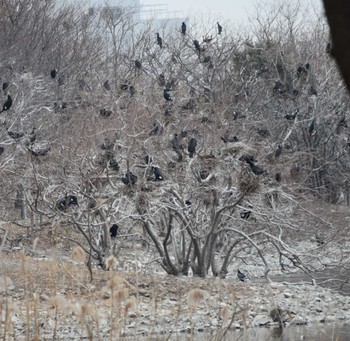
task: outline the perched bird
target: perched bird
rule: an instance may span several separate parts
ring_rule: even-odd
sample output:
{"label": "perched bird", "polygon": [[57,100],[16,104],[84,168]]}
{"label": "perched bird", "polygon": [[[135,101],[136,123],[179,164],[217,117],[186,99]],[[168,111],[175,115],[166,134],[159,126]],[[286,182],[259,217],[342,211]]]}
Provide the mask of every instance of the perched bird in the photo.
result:
{"label": "perched bird", "polygon": [[316,125],[315,120],[313,120],[310,125],[308,129],[308,133],[311,135],[314,135],[316,132]]}
{"label": "perched bird", "polygon": [[109,83],[109,80],[107,80],[103,83],[103,87],[108,91],[112,90],[111,89],[111,87]]}
{"label": "perched bird", "polygon": [[74,195],[69,195],[65,197],[58,200],[56,204],[56,208],[60,211],[65,211],[68,207],[72,205],[79,206],[78,203],[77,197]]}
{"label": "perched bird", "polygon": [[0,146],[0,155],[2,155],[3,154],[5,150],[4,147]]}
{"label": "perched bird", "polygon": [[109,160],[109,166],[112,170],[117,171],[119,171],[120,167],[116,159],[114,158],[113,158]]}
{"label": "perched bird", "polygon": [[296,117],[299,112],[299,110],[295,110],[294,114],[288,114],[284,116],[287,120],[295,120]]}
{"label": "perched bird", "polygon": [[211,61],[211,57],[209,56],[205,56],[204,60],[203,58],[203,63],[207,63]]}
{"label": "perched bird", "polygon": [[186,30],[187,28],[185,22],[182,22],[181,28],[181,32],[184,36],[186,34]]}
{"label": "perched bird", "polygon": [[163,96],[166,101],[172,101],[171,97],[168,91],[169,91],[168,88],[165,88],[163,92]]}
{"label": "perched bird", "polygon": [[252,212],[249,210],[242,210],[244,211],[240,212],[240,217],[245,220],[248,220]]}
{"label": "perched bird", "polygon": [[275,179],[277,182],[281,182],[282,178],[280,173],[276,173],[275,175]]}
{"label": "perched bird", "polygon": [[9,84],[9,82],[4,82],[2,85],[2,90],[4,91],[8,88]]}
{"label": "perched bird", "polygon": [[33,127],[31,132],[29,136],[29,140],[31,144],[32,143],[35,142],[36,138],[36,129],[37,128]]}
{"label": "perched bird", "polygon": [[58,80],[58,84],[59,86],[63,86],[65,83],[65,74],[62,72],[59,77]]}
{"label": "perched bird", "polygon": [[161,49],[163,46],[163,41],[159,34],[160,33],[156,33],[157,37],[157,43],[160,47]]}
{"label": "perched bird", "polygon": [[68,195],[67,198],[68,205],[74,205],[79,206],[78,203],[77,197],[74,195]]}
{"label": "perched bird", "polygon": [[246,279],[246,275],[239,270],[237,270],[237,276],[240,281],[245,282]]}
{"label": "perched bird", "polygon": [[221,25],[220,26],[219,22],[217,22],[218,34],[221,34],[222,33],[222,29],[223,29]]}
{"label": "perched bird", "polygon": [[182,130],[180,134],[180,138],[183,138],[187,137],[188,133],[186,130]]}
{"label": "perched bird", "polygon": [[193,158],[193,156],[195,152],[197,144],[197,139],[193,137],[189,142],[188,147],[189,157],[192,158]]}
{"label": "perched bird", "polygon": [[140,69],[142,66],[141,62],[139,60],[135,60],[135,64],[136,68]]}
{"label": "perched bird", "polygon": [[7,97],[6,101],[4,102],[2,111],[0,113],[4,111],[8,111],[11,107],[13,103],[12,97],[8,94]]}
{"label": "perched bird", "polygon": [[304,67],[301,63],[297,68],[297,78],[299,79],[303,74],[307,75],[308,69],[310,68],[310,64],[309,63],[305,64],[305,66]]}
{"label": "perched bird", "polygon": [[327,54],[331,54],[332,50],[332,46],[331,42],[328,42],[326,46],[326,52]]}
{"label": "perched bird", "polygon": [[201,52],[201,48],[198,40],[193,40],[193,43],[195,47],[199,54]]}
{"label": "perched bird", "polygon": [[110,227],[109,232],[111,238],[116,238],[118,233],[119,226],[116,224],[114,224]]}
{"label": "perched bird", "polygon": [[56,208],[60,211],[63,211],[67,209],[67,203],[65,198],[61,198],[63,199],[59,199],[56,204]]}
{"label": "perched bird", "polygon": [[131,97],[132,96],[136,93],[136,90],[134,86],[132,85],[130,85],[128,89]]}
{"label": "perched bird", "polygon": [[266,170],[265,170],[262,168],[252,163],[249,163],[250,168],[252,172],[256,175],[261,175],[266,174]]}
{"label": "perched bird", "polygon": [[19,132],[8,130],[7,131],[8,135],[12,138],[14,139],[18,139],[24,136],[24,133],[23,132]]}
{"label": "perched bird", "polygon": [[152,163],[153,162],[153,158],[151,156],[147,155],[144,157],[144,160],[147,165]]}
{"label": "perched bird", "polygon": [[57,68],[55,68],[51,70],[50,75],[52,79],[55,79],[57,75],[58,71]]}
{"label": "perched bird", "polygon": [[185,203],[187,207],[191,207],[192,206],[192,202],[188,199],[184,201],[186,202]]}
{"label": "perched bird", "polygon": [[110,110],[106,108],[102,108],[101,110],[100,108],[100,115],[104,117],[109,117],[113,112]]}
{"label": "perched bird", "polygon": [[163,181],[164,179],[164,178],[161,172],[159,167],[152,166],[152,169],[155,176],[156,181]]}
{"label": "perched bird", "polygon": [[180,143],[178,138],[178,134],[174,134],[174,138],[171,141],[171,145],[174,151],[179,151],[183,149]]}
{"label": "perched bird", "polygon": [[137,180],[138,177],[135,175],[130,171],[129,171],[125,173],[121,179],[124,184],[130,186],[132,186],[136,184]]}
{"label": "perched bird", "polygon": [[281,94],[286,92],[285,87],[281,82],[282,81],[277,80],[276,82],[275,80],[275,84],[273,88],[273,93],[279,93]]}
{"label": "perched bird", "polygon": [[278,145],[276,150],[275,151],[274,155],[275,153],[275,159],[276,159],[281,155],[282,151],[282,146],[280,145]]}

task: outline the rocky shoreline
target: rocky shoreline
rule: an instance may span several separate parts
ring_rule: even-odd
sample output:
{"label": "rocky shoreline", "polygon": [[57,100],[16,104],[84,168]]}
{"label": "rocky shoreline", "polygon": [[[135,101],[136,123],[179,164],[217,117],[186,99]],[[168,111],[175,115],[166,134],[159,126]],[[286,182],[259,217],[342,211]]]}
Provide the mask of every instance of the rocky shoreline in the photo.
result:
{"label": "rocky shoreline", "polygon": [[[76,287],[73,292],[70,286],[61,286],[55,295],[50,295],[44,287],[37,287],[35,291],[28,295],[24,289],[16,286],[16,281],[7,277],[8,286],[7,291],[2,290],[2,304],[6,301],[12,313],[9,329],[15,338],[28,332],[28,302],[30,320],[29,322],[31,333],[37,332],[42,339],[55,337],[62,340],[91,336],[95,339],[110,337],[111,332],[120,338],[129,337],[137,339],[142,336],[151,335],[178,335],[198,332],[213,335],[229,330],[243,330],[247,328],[266,326],[278,327],[280,322],[274,322],[270,315],[272,309],[279,307],[284,313],[284,326],[334,322],[347,323],[350,319],[350,298],[325,288],[304,284],[240,282],[236,280],[223,280],[215,278],[202,279],[196,278],[174,277],[166,275],[144,275],[121,272],[101,272],[102,277],[90,284],[81,278],[80,288]],[[34,320],[35,309],[38,314]]]}

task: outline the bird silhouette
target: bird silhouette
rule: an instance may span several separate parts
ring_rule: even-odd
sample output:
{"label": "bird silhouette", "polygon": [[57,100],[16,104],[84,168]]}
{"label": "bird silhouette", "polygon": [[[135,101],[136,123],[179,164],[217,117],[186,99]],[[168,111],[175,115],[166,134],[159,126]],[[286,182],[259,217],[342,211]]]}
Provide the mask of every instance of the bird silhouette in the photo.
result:
{"label": "bird silhouette", "polygon": [[275,175],[275,179],[277,182],[281,182],[282,178],[280,173],[276,173]]}
{"label": "bird silhouette", "polygon": [[8,87],[9,86],[9,82],[4,82],[2,85],[2,89],[5,93],[5,91]]}
{"label": "bird silhouette", "polygon": [[127,171],[123,176],[121,180],[125,185],[132,186],[136,184],[138,177],[135,175],[130,171]]}
{"label": "bird silhouette", "polygon": [[136,68],[140,69],[142,66],[141,62],[139,60],[135,60],[135,64]]}
{"label": "bird silhouette", "polygon": [[201,48],[198,40],[193,40],[193,43],[198,53],[202,52],[201,51]]}
{"label": "bird silhouette", "polygon": [[156,33],[157,37],[157,43],[160,47],[161,49],[163,46],[163,41],[159,34],[160,33]]}
{"label": "bird silhouette", "polygon": [[308,129],[308,131],[310,135],[314,135],[316,132],[316,125],[315,120],[313,120],[310,125]]}
{"label": "bird silhouette", "polygon": [[218,34],[221,34],[222,33],[222,29],[223,29],[221,25],[220,26],[219,22],[217,22]]}
{"label": "bird silhouette", "polygon": [[108,91],[112,90],[111,89],[111,87],[109,83],[109,80],[107,80],[103,83],[103,87]]}
{"label": "bird silhouette", "polygon": [[278,145],[276,150],[275,151],[274,155],[275,153],[275,159],[276,159],[281,155],[282,151],[282,146],[280,145]]}
{"label": "bird silhouette", "polygon": [[102,108],[101,110],[100,108],[100,115],[104,117],[109,117],[113,112],[110,110],[106,108]]}
{"label": "bird silhouette", "polygon": [[109,164],[108,165],[111,169],[115,171],[119,171],[120,167],[116,159],[114,158],[113,158],[109,160]]}
{"label": "bird silhouette", "polygon": [[188,147],[189,157],[192,158],[193,158],[196,148],[197,144],[197,139],[193,137],[189,142]]}
{"label": "bird silhouette", "polygon": [[244,211],[240,212],[240,217],[245,220],[248,220],[252,212],[249,210],[242,210]]}
{"label": "bird silhouette", "polygon": [[163,92],[163,96],[166,101],[172,101],[171,97],[168,91],[169,91],[166,87]]}
{"label": "bird silhouette", "polygon": [[11,97],[8,93],[7,98],[3,105],[2,111],[0,113],[4,111],[8,111],[11,107],[13,103],[12,97]]}
{"label": "bird silhouette", "polygon": [[180,143],[178,138],[178,134],[174,134],[174,138],[171,141],[171,145],[174,151],[179,151],[183,149]]}
{"label": "bird silhouette", "polygon": [[181,31],[181,32],[184,36],[186,34],[186,30],[187,28],[185,22],[182,22]]}
{"label": "bird silhouette", "polygon": [[159,167],[153,166],[152,165],[152,169],[155,176],[155,180],[158,181],[163,181],[164,179],[164,178]]}
{"label": "bird silhouette", "polygon": [[118,233],[119,226],[116,224],[114,224],[110,227],[109,232],[111,238],[116,238]]}
{"label": "bird silhouette", "polygon": [[295,120],[296,117],[299,111],[300,110],[295,110],[294,114],[288,114],[284,116],[287,120]]}
{"label": "bird silhouette", "polygon": [[239,270],[237,270],[237,276],[240,281],[245,282],[246,279],[246,275]]}
{"label": "bird silhouette", "polygon": [[55,79],[57,75],[58,72],[59,71],[55,68],[51,70],[50,75],[52,79]]}

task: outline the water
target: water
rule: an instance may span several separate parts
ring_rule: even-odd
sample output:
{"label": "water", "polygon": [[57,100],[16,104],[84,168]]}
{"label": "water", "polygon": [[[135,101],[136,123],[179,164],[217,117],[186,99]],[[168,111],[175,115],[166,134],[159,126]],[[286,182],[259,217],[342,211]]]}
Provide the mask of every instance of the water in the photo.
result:
{"label": "water", "polygon": [[270,340],[293,341],[307,340],[308,341],[350,341],[350,325],[344,324],[311,324],[313,325],[295,326],[291,326],[287,327],[282,330],[279,328],[253,328],[243,332],[233,332],[228,334],[227,337],[220,340],[234,341],[238,340],[247,341],[266,341]]}
{"label": "water", "polygon": [[139,341],[202,341],[283,341],[299,341],[303,340],[308,341],[350,341],[350,325],[346,324],[311,324],[313,325],[295,326],[289,326],[283,329],[277,328],[251,328],[244,331],[230,331],[223,336],[222,333],[214,335],[210,335],[203,333],[197,333],[193,335],[179,335],[157,336],[157,335],[136,339]]}

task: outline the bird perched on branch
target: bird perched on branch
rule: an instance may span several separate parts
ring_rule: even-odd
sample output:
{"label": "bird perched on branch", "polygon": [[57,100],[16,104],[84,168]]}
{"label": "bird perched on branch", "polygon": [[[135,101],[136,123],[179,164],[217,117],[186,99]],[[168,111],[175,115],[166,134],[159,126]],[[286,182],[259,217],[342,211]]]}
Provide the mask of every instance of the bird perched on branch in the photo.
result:
{"label": "bird perched on branch", "polygon": [[245,282],[247,278],[246,279],[246,275],[239,270],[237,270],[237,276],[240,281]]}
{"label": "bird perched on branch", "polygon": [[103,87],[108,91],[112,90],[111,89],[111,87],[109,83],[109,80],[107,80],[103,83]]}
{"label": "bird perched on branch", "polygon": [[163,92],[163,96],[166,101],[172,101],[169,91],[168,87],[167,89],[166,87]]}
{"label": "bird perched on branch", "polygon": [[57,75],[58,71],[57,68],[55,68],[51,70],[50,75],[52,79],[55,79]]}
{"label": "bird perched on branch", "polygon": [[155,180],[158,181],[163,181],[164,179],[164,178],[159,167],[153,166],[152,165],[152,169],[155,176]]}
{"label": "bird perched on branch", "polygon": [[189,157],[192,158],[193,158],[197,144],[197,139],[195,138],[191,138],[191,140],[189,142],[188,147]]}
{"label": "bird perched on branch", "polygon": [[193,40],[193,43],[198,53],[202,52],[201,51],[201,48],[198,40]]}
{"label": "bird perched on branch", "polygon": [[157,37],[157,43],[160,47],[161,49],[163,46],[163,41],[159,34],[160,33],[156,33]]}
{"label": "bird perched on branch", "polygon": [[187,28],[185,22],[182,22],[181,31],[181,32],[184,36],[186,33]]}
{"label": "bird perched on branch", "polygon": [[143,66],[142,65],[140,61],[139,60],[135,60],[135,67],[139,69]]}
{"label": "bird perched on branch", "polygon": [[8,87],[9,86],[9,82],[4,82],[2,85],[2,89],[5,93],[5,91]]}
{"label": "bird perched on branch", "polygon": [[136,184],[137,180],[137,176],[135,175],[130,171],[129,171],[125,173],[121,179],[124,184],[130,186],[130,185],[132,186]]}
{"label": "bird perched on branch", "polygon": [[0,113],[4,111],[8,111],[11,107],[13,103],[12,97],[11,97],[8,93],[7,98],[3,105],[2,111]]}
{"label": "bird perched on branch", "polygon": [[110,227],[109,232],[111,238],[116,238],[118,233],[119,226],[116,224],[114,224]]}
{"label": "bird perched on branch", "polygon": [[223,29],[221,25],[220,26],[219,22],[217,22],[218,34],[220,35],[222,33],[222,29]]}

